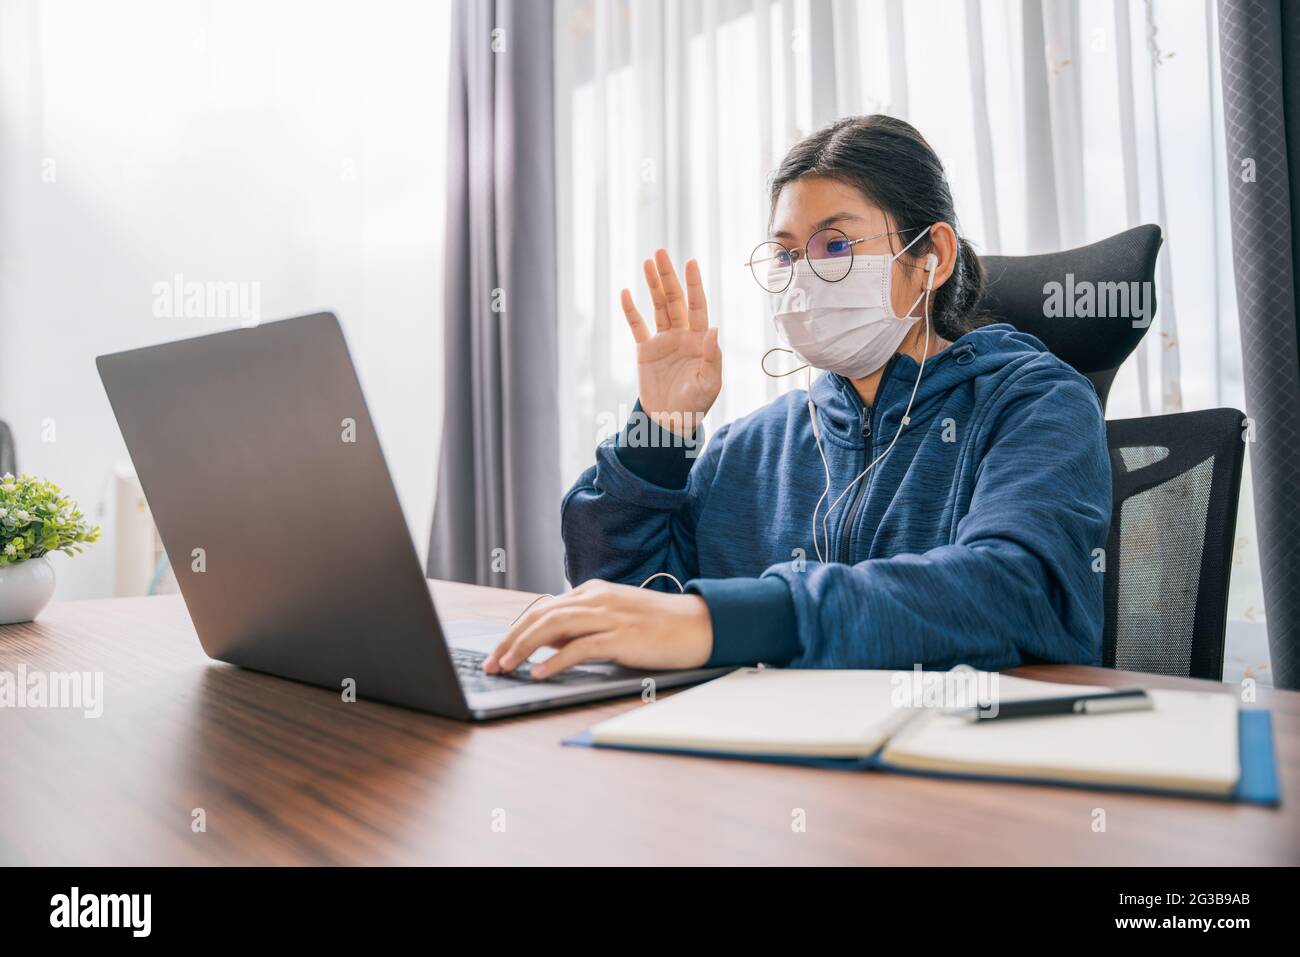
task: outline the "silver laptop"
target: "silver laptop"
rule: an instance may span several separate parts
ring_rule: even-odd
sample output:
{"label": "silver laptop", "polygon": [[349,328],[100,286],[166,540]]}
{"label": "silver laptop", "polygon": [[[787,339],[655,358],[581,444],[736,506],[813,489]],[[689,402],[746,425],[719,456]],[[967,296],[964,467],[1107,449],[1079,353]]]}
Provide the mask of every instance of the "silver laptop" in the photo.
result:
{"label": "silver laptop", "polygon": [[508,676],[486,675],[480,664],[507,626],[483,622],[440,623],[337,318],[324,313],[98,357],[97,366],[203,648],[214,659],[380,701],[464,719],[481,719],[641,692],[650,680],[660,689],[705,680],[729,669],[647,673],[596,662],[544,681],[529,678],[526,667]]}

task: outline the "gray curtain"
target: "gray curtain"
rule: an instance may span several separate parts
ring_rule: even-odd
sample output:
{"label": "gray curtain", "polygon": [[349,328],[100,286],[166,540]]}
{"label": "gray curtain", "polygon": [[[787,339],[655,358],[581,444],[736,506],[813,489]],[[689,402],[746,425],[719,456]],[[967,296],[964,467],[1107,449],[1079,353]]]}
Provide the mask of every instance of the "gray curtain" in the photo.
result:
{"label": "gray curtain", "polygon": [[15,447],[9,426],[0,420],[0,475],[17,472]]}
{"label": "gray curtain", "polygon": [[1234,265],[1240,318],[1247,409],[1255,428],[1250,454],[1273,681],[1279,688],[1300,689],[1300,352],[1297,348],[1297,311],[1300,252],[1295,229],[1300,220],[1300,10],[1292,0],[1219,0],[1221,65]]}
{"label": "gray curtain", "polygon": [[432,577],[554,593],[564,586],[559,532],[560,497],[557,372],[552,3],[548,0],[456,0],[453,19],[445,270],[445,415],[427,572]]}

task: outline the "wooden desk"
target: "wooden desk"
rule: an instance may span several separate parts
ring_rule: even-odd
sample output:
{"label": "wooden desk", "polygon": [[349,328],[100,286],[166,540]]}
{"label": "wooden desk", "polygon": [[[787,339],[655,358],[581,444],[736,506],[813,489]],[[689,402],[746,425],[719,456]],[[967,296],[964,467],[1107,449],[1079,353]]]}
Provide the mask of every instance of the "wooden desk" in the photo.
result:
{"label": "wooden desk", "polygon": [[[56,603],[35,624],[0,627],[0,670],[104,671],[104,715],[91,720],[74,711],[0,709],[0,864],[793,864],[1300,864],[1300,694],[1262,690],[1259,703],[1273,711],[1284,798],[1281,810],[1054,788],[949,781],[560,747],[560,739],[637,703],[626,700],[486,724],[465,724],[374,703],[343,704],[338,694],[211,662],[203,655],[179,597]],[[432,583],[444,617],[510,619],[530,596],[469,586]],[[1078,667],[1032,667],[1014,673],[1078,683],[1131,684],[1137,675]],[[1140,677],[1159,687],[1196,687],[1206,683]],[[1093,808],[1106,809],[1106,833],[1093,833]],[[195,808],[206,812],[206,833],[190,829]],[[792,812],[806,812],[807,832],[792,832]]]}

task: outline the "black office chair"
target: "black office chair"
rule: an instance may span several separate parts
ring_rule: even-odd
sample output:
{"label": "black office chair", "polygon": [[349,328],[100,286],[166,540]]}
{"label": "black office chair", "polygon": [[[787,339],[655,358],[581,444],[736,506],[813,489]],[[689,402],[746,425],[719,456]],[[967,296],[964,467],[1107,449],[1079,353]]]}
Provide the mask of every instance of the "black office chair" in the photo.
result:
{"label": "black office chair", "polygon": [[[1222,680],[1228,589],[1245,444],[1243,440],[1244,414],[1231,408],[1106,421],[1112,469],[1113,510],[1106,552],[1103,665],[1127,670]],[[1094,283],[1142,282],[1153,291],[1156,258],[1161,242],[1160,228],[1147,224],[1079,249],[1026,257],[984,256],[989,288],[980,306],[985,313],[1031,334],[1092,381],[1104,405],[1118,368],[1142,340],[1149,322],[1134,324],[1132,312],[1105,317],[1048,317],[1044,313],[1047,283]],[[1145,320],[1153,319],[1155,298],[1151,293]]]}
{"label": "black office chair", "polygon": [[17,473],[16,458],[16,453],[11,431],[6,422],[0,421],[0,475]]}

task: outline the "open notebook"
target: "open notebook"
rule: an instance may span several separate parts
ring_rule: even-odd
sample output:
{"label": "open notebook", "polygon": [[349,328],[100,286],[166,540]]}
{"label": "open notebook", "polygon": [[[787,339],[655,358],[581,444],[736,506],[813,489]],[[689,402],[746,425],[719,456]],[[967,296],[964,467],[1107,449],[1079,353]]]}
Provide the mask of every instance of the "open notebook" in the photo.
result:
{"label": "open notebook", "polygon": [[[612,718],[567,743],[935,774],[1167,792],[1277,803],[1268,712],[1240,712],[1231,693],[1150,690],[1154,708],[1147,711],[970,722],[937,705],[954,703],[940,695],[918,697],[912,672],[741,669],[724,677]],[[981,700],[993,689],[1001,702],[1101,689],[966,672],[968,694],[978,684]],[[1244,758],[1253,765],[1248,789],[1242,789]]]}

